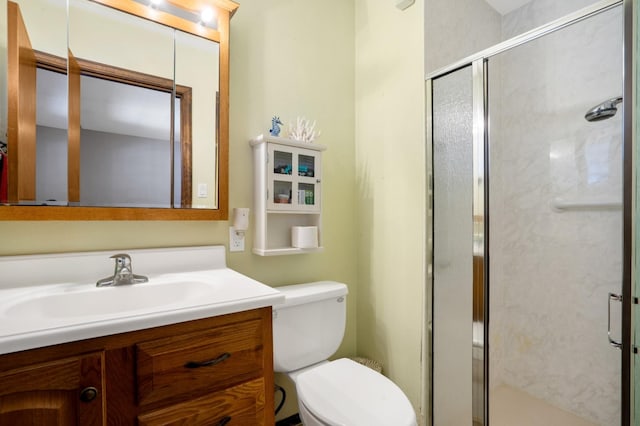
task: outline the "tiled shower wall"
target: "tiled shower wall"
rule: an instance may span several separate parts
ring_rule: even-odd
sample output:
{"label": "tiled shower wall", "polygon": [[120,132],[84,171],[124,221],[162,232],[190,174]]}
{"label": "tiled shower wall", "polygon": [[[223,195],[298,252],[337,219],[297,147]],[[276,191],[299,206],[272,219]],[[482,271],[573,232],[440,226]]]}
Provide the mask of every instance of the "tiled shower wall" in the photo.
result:
{"label": "tiled shower wall", "polygon": [[[588,210],[559,212],[551,206],[555,198],[570,201],[621,201],[621,113],[611,120],[589,123],[582,117],[589,108],[622,92],[621,67],[622,39],[621,12],[619,8],[500,55],[489,62],[491,122],[490,194],[491,384],[494,388],[502,384],[514,387],[601,425],[617,424],[619,401],[620,352],[607,344],[607,293],[621,290],[621,210],[603,211]],[[503,32],[506,38],[593,2],[537,0],[503,17]]]}

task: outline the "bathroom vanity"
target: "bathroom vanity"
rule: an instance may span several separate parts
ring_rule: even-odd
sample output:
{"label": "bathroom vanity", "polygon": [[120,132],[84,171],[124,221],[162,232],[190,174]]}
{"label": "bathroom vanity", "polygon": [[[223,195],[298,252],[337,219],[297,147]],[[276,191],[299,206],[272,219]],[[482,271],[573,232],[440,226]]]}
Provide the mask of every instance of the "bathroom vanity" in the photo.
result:
{"label": "bathroom vanity", "polygon": [[0,424],[25,424],[21,419],[58,419],[60,425],[138,424],[143,425],[189,424],[223,425],[232,420],[234,424],[269,425],[274,423],[271,318],[270,307],[216,317],[31,350],[0,356]]}
{"label": "bathroom vanity", "polygon": [[[130,251],[136,273],[149,274],[149,283],[98,289],[94,283],[78,284],[88,272],[99,268],[98,279],[111,267],[108,253],[0,258],[0,424],[23,424],[30,422],[46,425],[108,425],[227,424],[270,425],[274,424],[273,389],[272,321],[271,307],[285,299],[279,292],[228,269],[224,264],[224,247]],[[67,276],[63,284],[36,286],[32,282],[42,282],[44,275],[51,276],[54,283]],[[74,265],[73,273],[65,272],[61,265]],[[163,302],[155,293],[173,296]],[[93,315],[85,307],[94,305],[97,312]],[[118,303],[109,304],[119,300],[107,292],[123,296]],[[8,280],[13,280],[15,286],[7,287]],[[144,301],[157,301],[155,306]],[[30,272],[23,268],[28,263]]]}

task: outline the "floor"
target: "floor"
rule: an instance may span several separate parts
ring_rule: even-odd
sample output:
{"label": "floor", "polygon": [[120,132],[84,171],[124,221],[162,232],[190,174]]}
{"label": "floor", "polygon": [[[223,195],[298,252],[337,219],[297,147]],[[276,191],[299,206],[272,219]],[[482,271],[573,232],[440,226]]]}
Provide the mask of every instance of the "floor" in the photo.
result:
{"label": "floor", "polygon": [[588,421],[573,414],[553,406],[524,392],[505,385],[501,385],[492,391],[490,399],[490,422],[491,426],[511,426],[515,425],[522,426],[596,426],[596,424]]}
{"label": "floor", "polygon": [[302,426],[302,424],[300,419],[298,415],[297,414],[276,422],[276,426]]}
{"label": "floor", "polygon": [[[491,392],[491,412],[490,426],[598,426],[594,423],[590,422],[571,413],[551,405],[546,402],[519,390],[502,384]],[[275,426],[303,426],[297,414],[277,422]],[[474,422],[474,426],[480,426],[480,423]]]}

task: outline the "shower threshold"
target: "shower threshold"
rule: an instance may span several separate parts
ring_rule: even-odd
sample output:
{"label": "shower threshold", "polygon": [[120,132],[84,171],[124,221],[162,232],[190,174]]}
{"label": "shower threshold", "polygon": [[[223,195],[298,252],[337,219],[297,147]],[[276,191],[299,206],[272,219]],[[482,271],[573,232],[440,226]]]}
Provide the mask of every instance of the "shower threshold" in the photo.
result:
{"label": "shower threshold", "polygon": [[490,395],[490,426],[513,426],[511,425],[526,426],[558,425],[569,426],[597,426],[597,424],[589,421],[569,412],[554,406],[545,401],[532,396],[522,391],[507,385],[501,385],[491,391]]}

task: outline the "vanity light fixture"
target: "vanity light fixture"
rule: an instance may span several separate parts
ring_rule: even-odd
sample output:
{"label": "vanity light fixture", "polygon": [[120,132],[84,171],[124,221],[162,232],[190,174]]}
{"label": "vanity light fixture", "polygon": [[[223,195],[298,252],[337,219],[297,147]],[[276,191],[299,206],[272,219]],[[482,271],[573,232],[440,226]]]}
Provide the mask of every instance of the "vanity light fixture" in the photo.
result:
{"label": "vanity light fixture", "polygon": [[231,0],[92,0],[92,1],[108,5],[133,14],[147,18],[184,31],[219,42],[218,23],[220,13],[228,10],[231,16],[236,9],[231,10],[230,7],[236,4]]}
{"label": "vanity light fixture", "polygon": [[201,12],[200,16],[200,20],[202,24],[207,24],[213,20],[214,16],[214,10],[210,7],[205,7]]}

